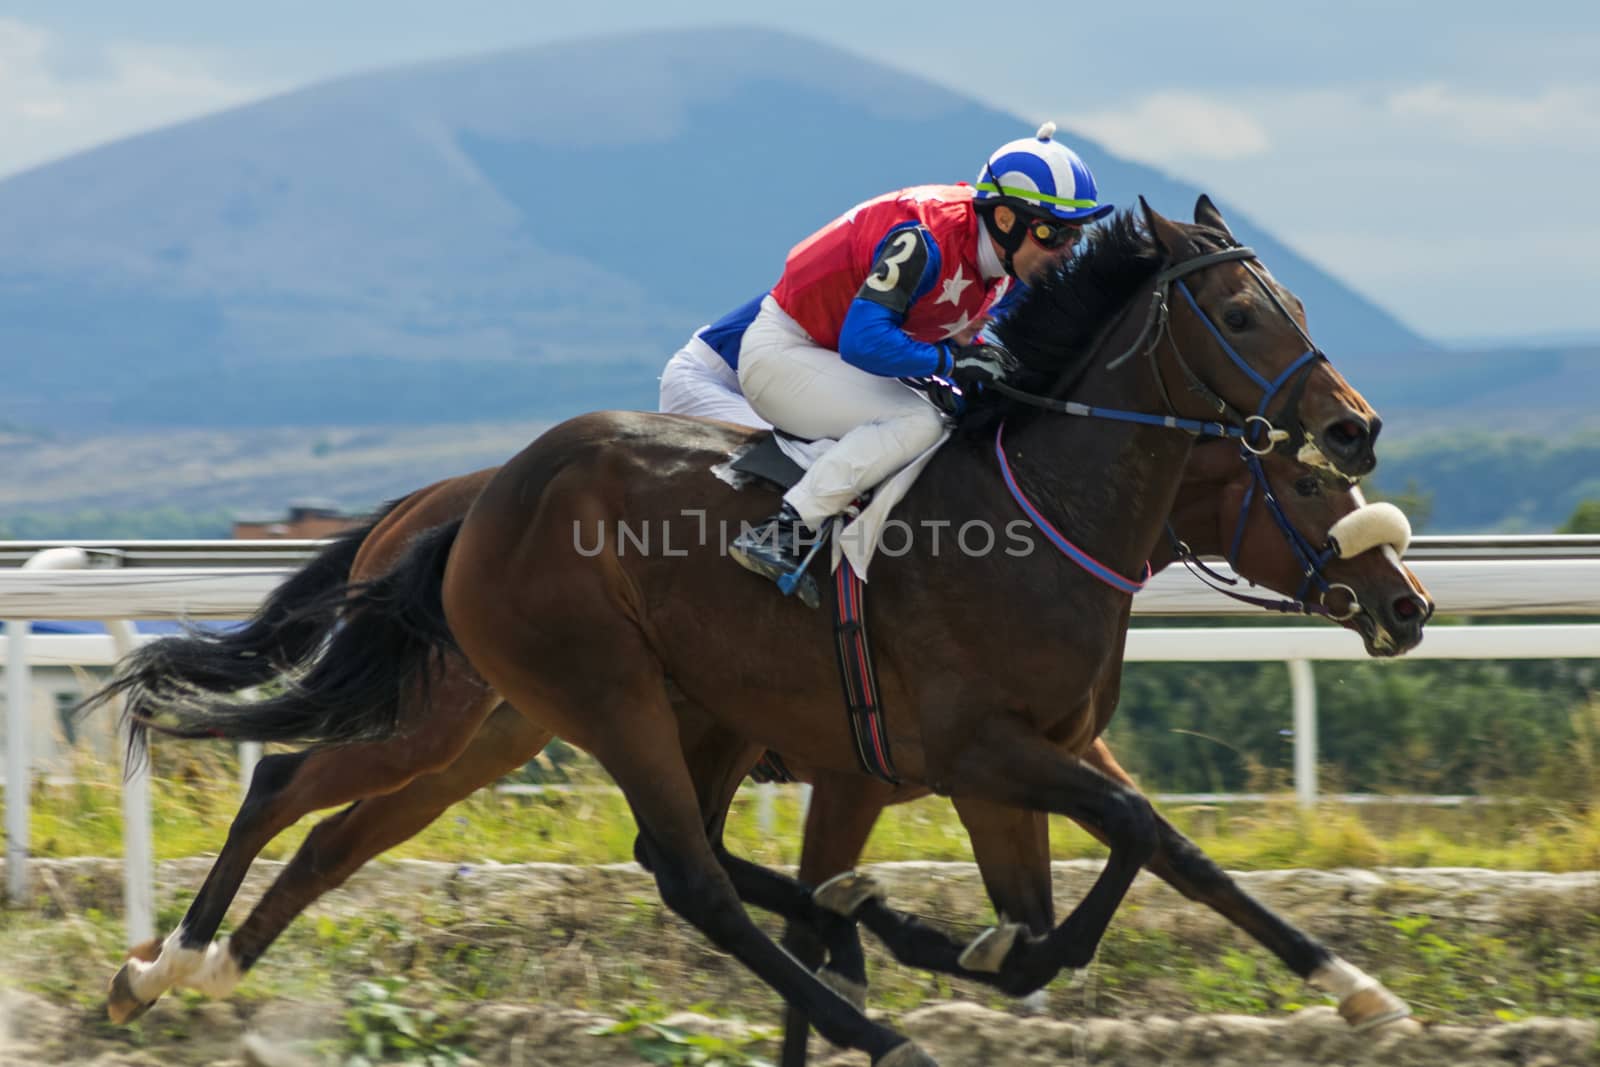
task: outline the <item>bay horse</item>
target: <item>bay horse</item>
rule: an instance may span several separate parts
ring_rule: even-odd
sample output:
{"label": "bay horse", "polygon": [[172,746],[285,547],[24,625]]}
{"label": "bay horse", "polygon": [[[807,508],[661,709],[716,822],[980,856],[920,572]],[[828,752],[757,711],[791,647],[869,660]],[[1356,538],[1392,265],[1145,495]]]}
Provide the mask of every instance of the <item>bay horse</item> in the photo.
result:
{"label": "bay horse", "polygon": [[[1402,655],[1418,642],[1432,602],[1397,556],[1404,549],[1405,523],[1366,504],[1357,489],[1326,486],[1289,459],[1268,454],[1256,469],[1239,462],[1225,444],[1213,441],[1192,451],[1169,520],[1171,536],[1159,541],[1149,563],[1155,572],[1184,556],[1227,556],[1244,579],[1292,599],[1261,606],[1323,615],[1358,633],[1373,656]],[[266,683],[312,658],[325,634],[301,624],[303,607],[347,580],[374,580],[391,568],[415,534],[462,517],[494,469],[443,480],[398,500],[368,525],[340,536],[270,597],[247,627],[232,631],[203,631],[150,643],[122,665],[112,688],[128,693],[135,709],[161,705],[175,685],[227,694]],[[364,797],[313,830],[249,915],[218,947],[229,955],[223,971],[241,978],[296,916],[375,856],[416,834],[454,803],[535,757],[553,736],[501,703],[449,767],[429,771],[406,763],[410,734],[394,740],[396,780],[363,782]],[[1046,820],[1033,814],[962,803],[977,862],[995,910],[1038,935],[1054,924]],[[814,886],[851,871],[882,808],[926,795],[927,789],[797,766],[788,769],[814,785],[797,877]],[[1331,961],[1331,953],[1252,900],[1163,819],[1161,846],[1148,866],[1154,873],[1248,930],[1304,978]],[[215,866],[222,872],[250,862],[266,841],[251,822],[292,823],[309,812],[301,790],[281,790],[248,803]],[[830,983],[863,998],[865,974],[850,927],[829,929],[838,958],[828,964]],[[824,949],[811,924],[795,922],[786,933],[785,946],[814,969],[824,963]],[[207,883],[183,925],[210,939],[200,920],[226,911],[232,900],[214,900],[217,883]],[[1133,787],[1102,737],[1082,756],[1091,766]],[[429,721],[472,720],[474,704],[435,700]],[[791,1022],[785,1064],[803,1063],[806,1027],[803,1018]],[[124,1022],[152,1005],[114,999],[108,1006],[114,1020]],[[1380,1016],[1348,998],[1340,1007],[1355,1024],[1371,1023]],[[156,958],[158,942],[136,947],[134,959]],[[450,671],[471,673],[464,661],[451,659]],[[209,982],[210,992],[225,995],[232,986]],[[445,694],[477,688],[450,684]]]}
{"label": "bay horse", "polygon": [[[714,613],[737,607],[740,628],[763,637],[820,635],[815,616],[751,587],[709,552],[663,561],[617,544],[591,555],[555,536],[583,524],[647,517],[667,531],[690,501],[718,520],[754,516],[753,494],[735,494],[705,474],[728,449],[728,430],[687,420],[611,413],[575,419],[544,436],[492,478],[465,520],[424,537],[395,574],[353,597],[327,654],[285,699],[261,705],[262,724],[297,700],[302,710],[265,731],[345,744],[285,757],[257,781],[266,797],[331,759],[345,760],[345,790],[361,770],[396,759],[381,743],[399,728],[399,708],[454,632],[475,667],[525,715],[592,751],[622,785],[640,824],[641,850],[670,905],[809,1013],[827,1037],[893,1064],[931,1062],[903,1036],[868,1020],[778,949],[745,917],[733,882],[744,875],[720,865],[699,813],[725,804],[752,744],[777,748],[825,769],[850,770],[853,750],[839,725],[815,721],[832,668],[800,639],[697,664],[694,646],[719,647]],[[1209,201],[1201,200],[1193,228],[1145,211],[1143,232],[1124,215],[1058,280],[1035,291],[1001,332],[1036,380],[1052,379],[1064,412],[1131,417],[1087,433],[1075,422],[1013,410],[1012,445],[995,449],[1059,523],[1063,517],[1122,575],[1152,549],[1192,442],[1167,427],[1274,430],[1266,413],[1278,393],[1288,447],[1350,475],[1370,470],[1377,417],[1305,340],[1298,310],[1234,243]],[[873,594],[906,628],[880,640],[892,737],[903,776],[944,793],[1072,815],[1110,839],[1111,861],[1087,899],[1034,953],[1060,967],[1086,962],[1134,872],[1157,849],[1156,821],[1146,802],[1077,758],[1100,732],[1095,702],[1109,662],[1119,663],[1126,594],[1094,585],[1072,564],[1041,552],[1016,560],[942,558],[918,546],[907,559],[882,559]],[[900,508],[903,516],[1010,515],[984,449],[964,441],[944,449]],[[667,688],[667,676],[732,739],[699,779],[689,772]],[[499,700],[479,693],[481,712],[456,739],[409,736],[427,746],[410,764],[447,767]],[[948,604],[992,604],[996,589],[1023,606],[977,634],[952,625]],[[155,963],[131,973],[129,991],[158,987],[192,945],[181,926]],[[1073,634],[1073,645],[1058,657],[1029,644],[1035,629]],[[231,898],[239,875],[218,866],[201,895]],[[504,571],[493,605],[484,605],[482,551]],[[354,694],[388,694],[378,714],[350,717]],[[559,608],[560,627],[539,627],[534,609]],[[1008,675],[979,684],[986,663],[1005,664]],[[317,807],[351,800],[330,783]],[[1142,292],[1151,295],[1144,319],[1130,313]],[[929,639],[941,654],[929,660],[914,654]],[[775,696],[759,706],[752,695],[771,685]],[[1115,375],[1137,353],[1150,361]],[[734,697],[758,709],[741,716]],[[1185,303],[1166,302],[1175,284]]]}

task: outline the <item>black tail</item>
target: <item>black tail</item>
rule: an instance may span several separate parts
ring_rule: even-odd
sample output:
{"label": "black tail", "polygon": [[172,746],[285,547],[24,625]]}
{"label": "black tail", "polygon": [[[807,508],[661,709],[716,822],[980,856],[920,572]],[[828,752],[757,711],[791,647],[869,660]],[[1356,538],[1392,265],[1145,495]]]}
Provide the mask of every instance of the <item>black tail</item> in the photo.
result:
{"label": "black tail", "polygon": [[183,694],[233,694],[250,687],[265,684],[309,660],[326,636],[326,631],[304,610],[347,582],[351,568],[362,544],[398,501],[389,505],[374,521],[339,535],[306,565],[277,588],[243,627],[221,632],[190,628],[185,634],[156,640],[139,648],[120,663],[113,680],[83,702],[76,713],[85,714],[119,694],[126,698],[129,710],[141,715]]}
{"label": "black tail", "polygon": [[288,624],[309,629],[320,651],[302,676],[283,679],[280,693],[259,701],[217,701],[198,690],[169,687],[156,691],[164,698],[156,704],[146,697],[128,706],[130,763],[142,758],[149,731],[186,739],[305,743],[342,743],[382,740],[397,732],[403,698],[427,699],[427,685],[437,656],[455,649],[444,616],[441,594],[444,569],[462,519],[423,533],[387,575],[367,583],[339,583],[296,605]]}

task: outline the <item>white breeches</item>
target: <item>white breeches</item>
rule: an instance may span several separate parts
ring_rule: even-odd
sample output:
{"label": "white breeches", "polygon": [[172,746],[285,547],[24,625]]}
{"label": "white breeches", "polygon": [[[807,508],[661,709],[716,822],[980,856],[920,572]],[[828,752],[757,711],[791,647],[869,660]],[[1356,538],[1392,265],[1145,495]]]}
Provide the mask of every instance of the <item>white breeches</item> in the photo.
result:
{"label": "white breeches", "polygon": [[771,425],[756,413],[742,394],[737,375],[716,352],[695,335],[673,356],[664,369],[660,378],[659,411],[703,417],[764,429]]}
{"label": "white breeches", "polygon": [[877,376],[851,366],[834,351],[817,345],[769,294],[742,340],[738,378],[744,394],[758,415],[787,432],[805,438],[838,438],[838,443],[824,453],[784,498],[813,529],[841,511],[855,498],[898,472],[940,441],[944,428],[942,416],[920,392],[892,378]]}

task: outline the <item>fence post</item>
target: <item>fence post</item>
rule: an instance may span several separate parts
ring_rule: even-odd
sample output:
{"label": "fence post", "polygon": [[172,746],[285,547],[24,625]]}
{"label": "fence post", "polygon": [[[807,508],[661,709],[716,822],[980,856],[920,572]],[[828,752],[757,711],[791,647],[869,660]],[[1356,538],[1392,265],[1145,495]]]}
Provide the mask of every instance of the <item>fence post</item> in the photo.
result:
{"label": "fence post", "polygon": [[[30,844],[32,677],[28,656],[29,620],[9,620],[4,624],[8,639],[6,769],[6,849],[8,898],[15,906],[26,903],[28,895],[28,868]],[[29,557],[20,567],[25,570],[72,570],[87,566],[88,556],[82,549],[58,547],[40,551]]]}
{"label": "fence post", "polygon": [[1314,808],[1318,798],[1317,764],[1318,757],[1317,706],[1314,676],[1310,660],[1295,659],[1288,662],[1292,691],[1293,709],[1294,777],[1297,800],[1302,808]]}
{"label": "fence post", "polygon": [[8,641],[7,683],[5,820],[7,885],[8,899],[13,906],[23,905],[27,901],[31,774],[30,759],[31,740],[32,686],[27,644],[30,624],[27,620],[8,620],[5,624]]}
{"label": "fence post", "polygon": [[776,814],[775,805],[777,794],[777,783],[767,782],[755,786],[757,824],[763,837],[770,840],[776,835]]}
{"label": "fence post", "polygon": [[247,797],[256,767],[262,757],[263,745],[259,742],[241,742],[238,746],[239,771],[241,795],[241,802]]}

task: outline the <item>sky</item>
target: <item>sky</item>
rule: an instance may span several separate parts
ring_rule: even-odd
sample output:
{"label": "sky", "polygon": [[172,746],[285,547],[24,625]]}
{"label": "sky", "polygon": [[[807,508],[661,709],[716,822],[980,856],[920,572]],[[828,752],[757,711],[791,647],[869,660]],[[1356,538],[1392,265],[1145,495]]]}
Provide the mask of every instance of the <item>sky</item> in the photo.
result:
{"label": "sky", "polygon": [[1033,123],[1049,119],[1218,194],[1429,337],[1447,342],[1526,337],[1600,339],[1600,182],[1600,4],[1570,0],[1526,0],[1514,7],[1471,0],[1298,2],[1145,0],[1133,7],[1114,2],[1016,6],[1012,15],[973,2],[753,4],[748,0],[680,0],[669,14],[654,0],[589,0],[581,5],[505,0],[277,0],[271,5],[218,3],[214,0],[0,0],[0,177],[103,142],[325,79],[391,66],[598,34],[701,25],[765,25],[803,33],[946,84]]}

